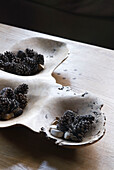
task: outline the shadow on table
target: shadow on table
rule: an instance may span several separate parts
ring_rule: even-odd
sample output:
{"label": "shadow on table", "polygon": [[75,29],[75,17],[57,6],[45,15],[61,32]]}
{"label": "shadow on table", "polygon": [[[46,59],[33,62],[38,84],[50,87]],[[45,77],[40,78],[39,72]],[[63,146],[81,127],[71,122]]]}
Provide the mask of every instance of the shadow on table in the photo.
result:
{"label": "shadow on table", "polygon": [[[85,165],[89,170],[89,168],[93,168],[97,170],[97,161],[96,164],[94,159],[94,168],[93,165],[93,161],[91,161],[91,155],[95,155],[95,151],[91,146],[83,148],[71,149],[60,147],[56,145],[45,137],[44,134],[40,134],[32,132],[31,130],[25,127],[17,126],[8,128],[2,129],[0,129],[0,133],[6,141],[6,145],[8,145],[10,151],[12,149],[11,153],[11,157],[14,157],[14,164],[19,164],[24,163],[26,167],[31,166],[29,167],[39,169],[60,170],[74,170],[76,167],[80,169],[83,169]],[[88,156],[90,152],[90,161],[88,161],[89,157]],[[20,156],[23,155],[22,157]],[[10,165],[13,166],[15,165]]]}

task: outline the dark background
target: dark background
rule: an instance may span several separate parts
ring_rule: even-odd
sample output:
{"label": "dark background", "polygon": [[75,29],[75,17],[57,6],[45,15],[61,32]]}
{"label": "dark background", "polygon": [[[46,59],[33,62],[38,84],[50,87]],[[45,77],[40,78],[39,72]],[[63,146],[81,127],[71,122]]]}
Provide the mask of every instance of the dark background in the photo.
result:
{"label": "dark background", "polygon": [[92,3],[92,0],[79,0],[75,1],[71,0],[62,0],[64,1],[60,0],[54,1],[50,0],[1,0],[0,3],[0,22],[6,24],[40,32],[58,36],[82,42],[108,48],[110,49],[114,49],[114,6],[113,0],[104,0],[104,2],[101,0],[95,0],[98,2],[96,3]]}

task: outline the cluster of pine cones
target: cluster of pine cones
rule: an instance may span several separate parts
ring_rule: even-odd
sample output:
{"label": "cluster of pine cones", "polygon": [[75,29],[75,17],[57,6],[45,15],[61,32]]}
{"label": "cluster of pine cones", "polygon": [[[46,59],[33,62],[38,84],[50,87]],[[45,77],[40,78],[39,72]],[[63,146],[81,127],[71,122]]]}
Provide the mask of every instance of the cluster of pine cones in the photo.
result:
{"label": "cluster of pine cones", "polygon": [[59,120],[57,125],[57,129],[60,130],[65,133],[66,132],[70,132],[71,136],[73,137],[75,136],[76,141],[80,142],[84,139],[83,138],[87,132],[91,129],[92,129],[92,125],[94,121],[95,117],[94,119],[94,116],[90,115],[76,115],[78,114],[70,110],[67,110],[64,114]]}
{"label": "cluster of pine cones", "polygon": [[20,85],[13,90],[12,88],[8,87],[3,88],[0,92],[0,120],[8,120],[12,118],[16,117],[22,114],[23,113],[23,109],[26,107],[27,103],[27,97],[26,95],[28,91],[28,85],[24,84],[22,84]]}
{"label": "cluster of pine cones", "polygon": [[20,50],[17,53],[17,54],[10,52],[6,51],[4,54],[0,54],[0,69],[5,71],[11,73],[24,76],[27,76],[36,74],[41,71],[42,67],[41,69],[40,63],[42,65],[44,65],[44,56],[40,54],[39,54],[32,49],[32,50],[27,48],[24,52]]}

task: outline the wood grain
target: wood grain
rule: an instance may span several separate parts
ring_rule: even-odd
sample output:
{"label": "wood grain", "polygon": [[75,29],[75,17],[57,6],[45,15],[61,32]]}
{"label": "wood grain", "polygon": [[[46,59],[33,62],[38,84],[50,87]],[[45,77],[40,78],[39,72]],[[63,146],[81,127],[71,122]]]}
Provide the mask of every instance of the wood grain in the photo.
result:
{"label": "wood grain", "polygon": [[34,133],[30,130],[24,127],[13,127],[2,129],[0,129],[0,169],[13,170],[26,170],[24,169],[32,170],[40,169],[59,170],[83,170],[81,169],[88,170],[114,170],[114,115],[113,117],[114,100],[114,51],[81,43],[68,40],[43,34],[17,28],[1,24],[0,25],[0,52],[7,50],[13,46],[14,44],[23,39],[37,36],[38,37],[51,38],[49,39],[58,40],[67,43],[68,47],[70,50],[70,54],[68,59],[56,69],[53,75],[60,84],[66,85],[70,85],[75,92],[90,91],[94,93],[103,100],[104,104],[103,112],[105,112],[107,119],[106,129],[107,129],[105,136],[97,143],[88,147],[75,149],[75,150],[58,147],[47,140],[43,134],[41,135]]}

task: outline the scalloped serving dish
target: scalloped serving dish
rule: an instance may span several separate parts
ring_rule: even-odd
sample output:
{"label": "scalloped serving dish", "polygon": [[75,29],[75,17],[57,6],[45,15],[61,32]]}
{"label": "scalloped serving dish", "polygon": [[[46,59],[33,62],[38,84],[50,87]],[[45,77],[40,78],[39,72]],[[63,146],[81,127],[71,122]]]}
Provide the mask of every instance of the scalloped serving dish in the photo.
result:
{"label": "scalloped serving dish", "polygon": [[[54,41],[49,39],[33,37],[28,39],[23,40],[16,44],[9,50],[14,52],[18,50],[25,50],[26,48],[30,48],[44,55],[44,70],[37,74],[32,76],[21,76],[13,74],[0,70],[0,91],[4,87],[8,86],[14,88],[20,84],[24,83],[28,84],[29,88],[28,97],[28,104],[24,110],[23,114],[16,118],[5,121],[0,121],[0,127],[2,128],[18,124],[24,125],[34,131],[39,133],[43,131],[47,137],[52,139],[55,143],[61,146],[71,147],[75,147],[84,145],[91,144],[99,140],[104,135],[105,131],[105,124],[106,120],[104,115],[101,111],[102,102],[94,95],[90,93],[84,95],[82,94],[76,94],[71,90],[69,86],[62,87],[61,85],[56,83],[56,80],[52,77],[52,73],[68,56],[69,51],[66,44],[62,42]],[[63,139],[57,138],[51,135],[49,131],[51,123],[53,122],[55,118],[63,115],[66,110],[70,110],[77,111],[78,109],[78,114],[84,115],[85,114],[91,114],[95,116],[96,124],[96,128],[87,135],[82,142],[75,142],[67,141]]]}

